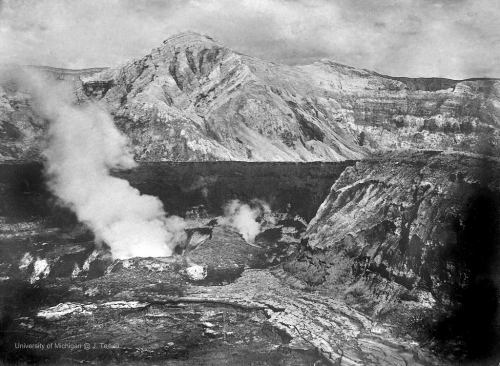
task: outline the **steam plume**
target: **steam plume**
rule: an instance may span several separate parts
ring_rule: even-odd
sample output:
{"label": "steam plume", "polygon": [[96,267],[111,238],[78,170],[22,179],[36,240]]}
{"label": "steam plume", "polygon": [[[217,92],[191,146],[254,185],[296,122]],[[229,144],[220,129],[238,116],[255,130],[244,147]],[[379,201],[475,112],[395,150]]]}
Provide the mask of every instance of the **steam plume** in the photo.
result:
{"label": "steam plume", "polygon": [[242,203],[238,200],[232,200],[224,206],[224,222],[236,228],[248,243],[254,243],[256,237],[261,231],[261,223],[256,220],[265,213],[270,213],[270,208],[268,204],[260,200],[253,200],[251,205]]}
{"label": "steam plume", "polygon": [[169,256],[177,242],[185,238],[184,222],[181,218],[173,216],[167,218],[161,202],[157,197],[143,195],[126,181],[110,175],[110,169],[130,169],[137,165],[127,147],[128,140],[115,126],[110,116],[96,105],[90,103],[78,106],[73,103],[70,92],[62,84],[52,85],[46,80],[30,77],[27,86],[34,96],[38,112],[50,122],[48,133],[48,146],[43,153],[46,160],[45,168],[50,189],[64,204],[75,212],[79,220],[89,226],[93,231],[97,240],[108,244],[114,258],[124,259],[132,257]]}

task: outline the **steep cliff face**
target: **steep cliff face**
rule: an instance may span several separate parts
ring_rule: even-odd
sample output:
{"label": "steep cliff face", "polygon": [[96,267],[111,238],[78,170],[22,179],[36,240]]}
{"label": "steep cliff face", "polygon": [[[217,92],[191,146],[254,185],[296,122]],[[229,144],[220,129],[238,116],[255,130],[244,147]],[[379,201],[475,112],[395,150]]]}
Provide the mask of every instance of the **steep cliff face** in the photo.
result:
{"label": "steep cliff face", "polygon": [[496,342],[495,334],[500,330],[500,318],[497,310],[500,300],[500,161],[461,154],[423,153],[414,155],[387,156],[361,162],[347,168],[333,186],[330,193],[307,228],[308,243],[303,252],[287,265],[287,269],[313,286],[346,299],[366,310],[397,321],[404,320],[417,326],[418,319],[425,319],[427,330],[451,343],[455,340],[469,356],[484,355]]}
{"label": "steep cliff face", "polygon": [[[365,157],[374,151],[402,149],[422,149],[479,151],[491,155],[498,155],[500,108],[500,82],[492,79],[457,81],[445,79],[414,79],[389,77],[335,63],[327,60],[304,66],[285,66],[261,60],[234,52],[208,37],[192,33],[186,33],[168,39],[159,47],[146,56],[115,69],[98,69],[78,71],[46,70],[57,78],[72,78],[76,97],[80,102],[89,98],[100,101],[113,115],[116,123],[131,139],[137,160],[148,161],[168,160],[181,161],[204,160],[298,161],[357,159]],[[0,134],[3,158],[31,158],[37,155],[44,123],[31,112],[29,95],[4,86],[0,90]]]}
{"label": "steep cliff face", "polygon": [[[249,160],[262,161],[289,160],[300,161],[323,160],[338,160],[363,157],[365,149],[359,146],[354,135],[329,122],[329,115],[321,115],[305,97],[314,86],[307,81],[308,77],[300,70],[285,66],[276,65],[236,53],[208,38],[193,34],[185,34],[166,40],[163,45],[144,58],[130,63],[121,69],[108,71],[83,80],[83,88],[87,95],[101,97],[114,116],[118,125],[132,137],[138,158],[145,160]],[[103,90],[103,85],[110,90]]]}

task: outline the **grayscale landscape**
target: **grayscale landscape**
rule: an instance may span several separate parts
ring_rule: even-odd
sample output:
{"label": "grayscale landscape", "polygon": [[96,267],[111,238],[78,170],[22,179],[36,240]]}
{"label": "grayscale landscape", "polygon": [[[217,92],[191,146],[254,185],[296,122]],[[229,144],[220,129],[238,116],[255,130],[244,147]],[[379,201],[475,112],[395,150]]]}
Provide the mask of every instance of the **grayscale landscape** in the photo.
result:
{"label": "grayscale landscape", "polygon": [[[311,53],[299,61],[281,60],[268,48],[248,55],[201,31],[174,32],[148,52],[108,67],[91,63],[85,68],[51,66],[6,58],[0,67],[0,364],[187,365],[499,365],[500,356],[500,79],[468,74],[463,79],[432,75],[413,77],[351,66]],[[301,3],[272,0],[284,6]],[[226,30],[207,27],[220,35]],[[17,8],[7,1],[6,10]]]}

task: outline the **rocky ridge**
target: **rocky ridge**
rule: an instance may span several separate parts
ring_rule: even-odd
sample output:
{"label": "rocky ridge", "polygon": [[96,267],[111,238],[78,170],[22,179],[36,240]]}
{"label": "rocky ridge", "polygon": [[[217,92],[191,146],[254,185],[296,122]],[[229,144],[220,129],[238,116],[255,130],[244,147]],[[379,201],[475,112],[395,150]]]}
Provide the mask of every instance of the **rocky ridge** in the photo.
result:
{"label": "rocky ridge", "polygon": [[285,265],[286,269],[309,284],[313,288],[341,298],[376,317],[400,324],[401,328],[424,336],[431,347],[443,347],[450,353],[465,353],[472,358],[495,350],[500,332],[500,244],[499,240],[500,216],[500,160],[470,155],[428,152],[417,154],[397,154],[360,162],[346,169],[333,186],[330,193],[307,228],[307,244],[294,260]]}
{"label": "rocky ridge", "polygon": [[[252,161],[299,161],[359,159],[375,151],[421,149],[477,151],[491,155],[498,155],[499,128],[500,82],[495,79],[475,79],[459,81],[446,79],[417,79],[390,77],[324,60],[309,65],[289,66],[272,63],[232,51],[209,37],[193,33],[184,33],[170,38],[143,58],[132,61],[119,68],[76,71],[42,70],[58,78],[72,79],[76,99],[83,101],[90,99],[99,101],[113,116],[118,127],[130,137],[137,161],[245,160]],[[37,117],[30,108],[30,95],[4,85],[0,92],[0,115],[3,158],[37,159],[46,122]]]}

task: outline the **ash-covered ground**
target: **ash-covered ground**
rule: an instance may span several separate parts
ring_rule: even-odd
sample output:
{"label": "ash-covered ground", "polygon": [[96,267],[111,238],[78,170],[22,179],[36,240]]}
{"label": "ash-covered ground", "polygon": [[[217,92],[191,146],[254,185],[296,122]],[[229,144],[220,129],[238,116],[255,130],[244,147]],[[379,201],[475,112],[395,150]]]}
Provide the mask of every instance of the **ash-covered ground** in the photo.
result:
{"label": "ash-covered ground", "polygon": [[[331,183],[349,163],[333,164],[283,164],[197,163],[177,164],[146,164],[135,170],[121,174],[143,192],[158,195],[170,212],[183,216],[187,223],[185,243],[177,248],[173,257],[113,260],[108,248],[96,245],[92,232],[78,222],[69,210],[59,207],[47,189],[40,164],[2,164],[1,301],[1,337],[2,361],[9,363],[103,363],[154,364],[160,361],[181,365],[218,364],[328,364],[328,359],[311,344],[291,345],[292,338],[279,322],[271,318],[284,312],[279,300],[284,273],[278,265],[296,252],[308,221],[328,192]],[[260,229],[252,243],[248,243],[237,229],[224,221],[223,205],[235,199],[250,201],[257,198],[270,204],[272,211],[262,213],[258,218]],[[255,295],[264,296],[260,302],[245,291],[255,291]]]}

